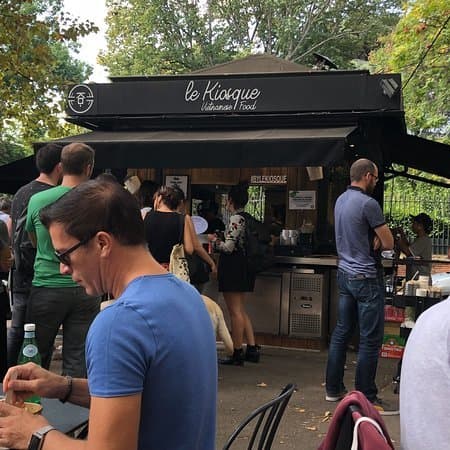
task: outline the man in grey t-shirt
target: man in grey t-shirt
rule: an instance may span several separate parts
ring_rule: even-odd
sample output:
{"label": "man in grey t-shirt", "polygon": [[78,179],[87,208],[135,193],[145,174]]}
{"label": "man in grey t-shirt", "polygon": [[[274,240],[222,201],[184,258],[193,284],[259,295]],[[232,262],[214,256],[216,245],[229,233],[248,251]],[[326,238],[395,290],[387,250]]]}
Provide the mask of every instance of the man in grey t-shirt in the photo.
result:
{"label": "man in grey t-shirt", "polygon": [[360,159],[353,163],[350,169],[351,184],[344,193],[340,195],[335,204],[335,225],[336,245],[339,259],[338,270],[339,303],[338,308],[338,320],[330,342],[326,375],[326,401],[339,401],[346,392],[343,380],[347,346],[358,324],[360,331],[360,341],[355,378],[355,388],[360,391],[381,410],[381,406],[375,381],[378,359],[378,353],[382,343],[384,327],[384,285],[380,254],[381,250],[393,248],[394,242],[392,234],[386,223],[380,205],[370,195],[373,191],[378,180],[378,167],[369,159]]}

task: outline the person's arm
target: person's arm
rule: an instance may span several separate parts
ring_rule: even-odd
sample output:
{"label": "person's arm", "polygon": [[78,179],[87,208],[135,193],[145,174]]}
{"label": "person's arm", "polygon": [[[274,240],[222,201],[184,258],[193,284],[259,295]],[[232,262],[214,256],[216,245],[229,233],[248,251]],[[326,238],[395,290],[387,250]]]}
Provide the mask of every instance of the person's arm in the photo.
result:
{"label": "person's arm", "polygon": [[390,229],[387,225],[388,224],[384,224],[374,229],[376,236],[379,240],[380,244],[382,250],[392,250],[394,247],[394,239]]}
{"label": "person's arm", "polygon": [[[138,440],[141,410],[141,402],[142,396],[140,393],[134,395],[106,398],[92,397],[89,419],[89,427],[88,444],[86,448],[90,450],[136,450],[138,446]],[[65,447],[59,447],[44,448],[43,450],[60,450]]]}
{"label": "person's arm", "polygon": [[[132,396],[105,398],[93,397],[89,417],[89,432],[87,440],[75,440],[56,430],[52,430],[45,436],[42,450],[133,450],[137,450],[141,409],[141,393]],[[32,433],[48,424],[43,410],[43,415],[33,415],[19,408],[3,403],[0,407],[0,428],[8,431],[0,436],[0,443],[10,448],[28,448]]]}
{"label": "person's arm", "polygon": [[194,249],[194,245],[192,237],[191,228],[189,227],[193,228],[193,224],[191,219],[189,215],[185,215],[184,226],[183,244],[185,252],[189,254],[189,255],[193,253]]}
{"label": "person's arm", "polygon": [[186,215],[190,220],[186,222],[188,223],[194,248],[194,252],[210,266],[212,274],[217,271],[216,265],[214,261],[206,251],[203,247],[199,240],[197,235],[191,217]]}
{"label": "person's arm", "polygon": [[214,247],[219,251],[226,253],[231,253],[234,251],[240,236],[243,231],[245,220],[241,215],[235,214],[230,217],[230,221],[225,234],[225,241],[221,241],[218,239],[214,240]]}
{"label": "person's arm", "polygon": [[0,272],[7,272],[10,270],[12,262],[12,258],[11,251],[8,245],[4,242],[0,240]]}
{"label": "person's arm", "polygon": [[28,205],[25,229],[28,233],[30,240],[32,244],[36,249],[37,245],[37,241],[36,234],[34,226],[33,217],[33,209],[34,211],[33,205],[34,205],[33,201],[33,197],[31,197],[31,198]]}
{"label": "person's arm", "polygon": [[7,222],[7,224],[6,222],[9,237],[11,242],[12,238],[12,220],[10,215]]}
{"label": "person's arm", "polygon": [[21,403],[32,394],[37,394],[43,397],[49,398],[64,399],[70,394],[67,400],[80,406],[89,407],[90,399],[89,390],[87,380],[83,379],[73,379],[71,387],[67,378],[49,371],[33,363],[26,364],[12,367],[7,372],[3,381],[3,392],[10,390],[14,391],[15,402]]}

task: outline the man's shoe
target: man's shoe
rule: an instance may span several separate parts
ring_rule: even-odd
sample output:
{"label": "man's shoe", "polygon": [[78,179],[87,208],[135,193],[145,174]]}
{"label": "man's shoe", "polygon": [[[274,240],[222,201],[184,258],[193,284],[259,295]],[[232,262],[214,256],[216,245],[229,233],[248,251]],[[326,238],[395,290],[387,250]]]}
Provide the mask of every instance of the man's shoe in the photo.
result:
{"label": "man's shoe", "polygon": [[326,394],[325,400],[331,402],[337,402],[341,400],[342,400],[347,393],[347,390],[345,390],[340,393],[335,395],[333,394]]}
{"label": "man's shoe", "polygon": [[258,363],[260,360],[260,346],[258,345],[250,346],[252,345],[247,345],[245,355],[245,361],[251,362],[254,363]]}
{"label": "man's shoe", "polygon": [[242,348],[239,349],[234,349],[233,354],[233,355],[227,358],[223,359],[219,359],[219,364],[224,365],[244,366],[244,353]]}
{"label": "man's shoe", "polygon": [[373,402],[372,402],[376,410],[383,416],[390,416],[399,415],[399,410],[398,406],[391,405],[390,403],[377,397]]}

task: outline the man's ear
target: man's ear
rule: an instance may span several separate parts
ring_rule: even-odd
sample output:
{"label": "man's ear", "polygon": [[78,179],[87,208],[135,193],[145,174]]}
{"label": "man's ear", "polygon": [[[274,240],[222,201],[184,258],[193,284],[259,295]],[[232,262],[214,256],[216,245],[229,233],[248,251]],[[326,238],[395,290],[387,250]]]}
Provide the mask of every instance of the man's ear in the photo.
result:
{"label": "man's ear", "polygon": [[99,231],[101,232],[98,232],[95,238],[96,242],[100,249],[102,253],[106,254],[104,255],[109,255],[111,248],[113,240],[111,235],[110,234],[103,231]]}

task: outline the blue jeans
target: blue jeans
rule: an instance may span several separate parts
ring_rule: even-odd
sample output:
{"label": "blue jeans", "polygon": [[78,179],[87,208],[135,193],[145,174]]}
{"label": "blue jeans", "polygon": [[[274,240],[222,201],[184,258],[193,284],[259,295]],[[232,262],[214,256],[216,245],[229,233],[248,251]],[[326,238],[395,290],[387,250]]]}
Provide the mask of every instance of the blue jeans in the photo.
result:
{"label": "blue jeans", "polygon": [[378,392],[375,381],[379,352],[382,343],[384,328],[384,282],[381,272],[378,277],[369,278],[359,275],[351,275],[339,269],[338,275],[339,299],[337,324],[332,336],[329,348],[326,376],[326,390],[328,395],[338,395],[346,389],[343,381],[347,347],[358,322],[360,330],[360,339],[355,379],[355,389],[362,392],[371,401],[375,401]]}

